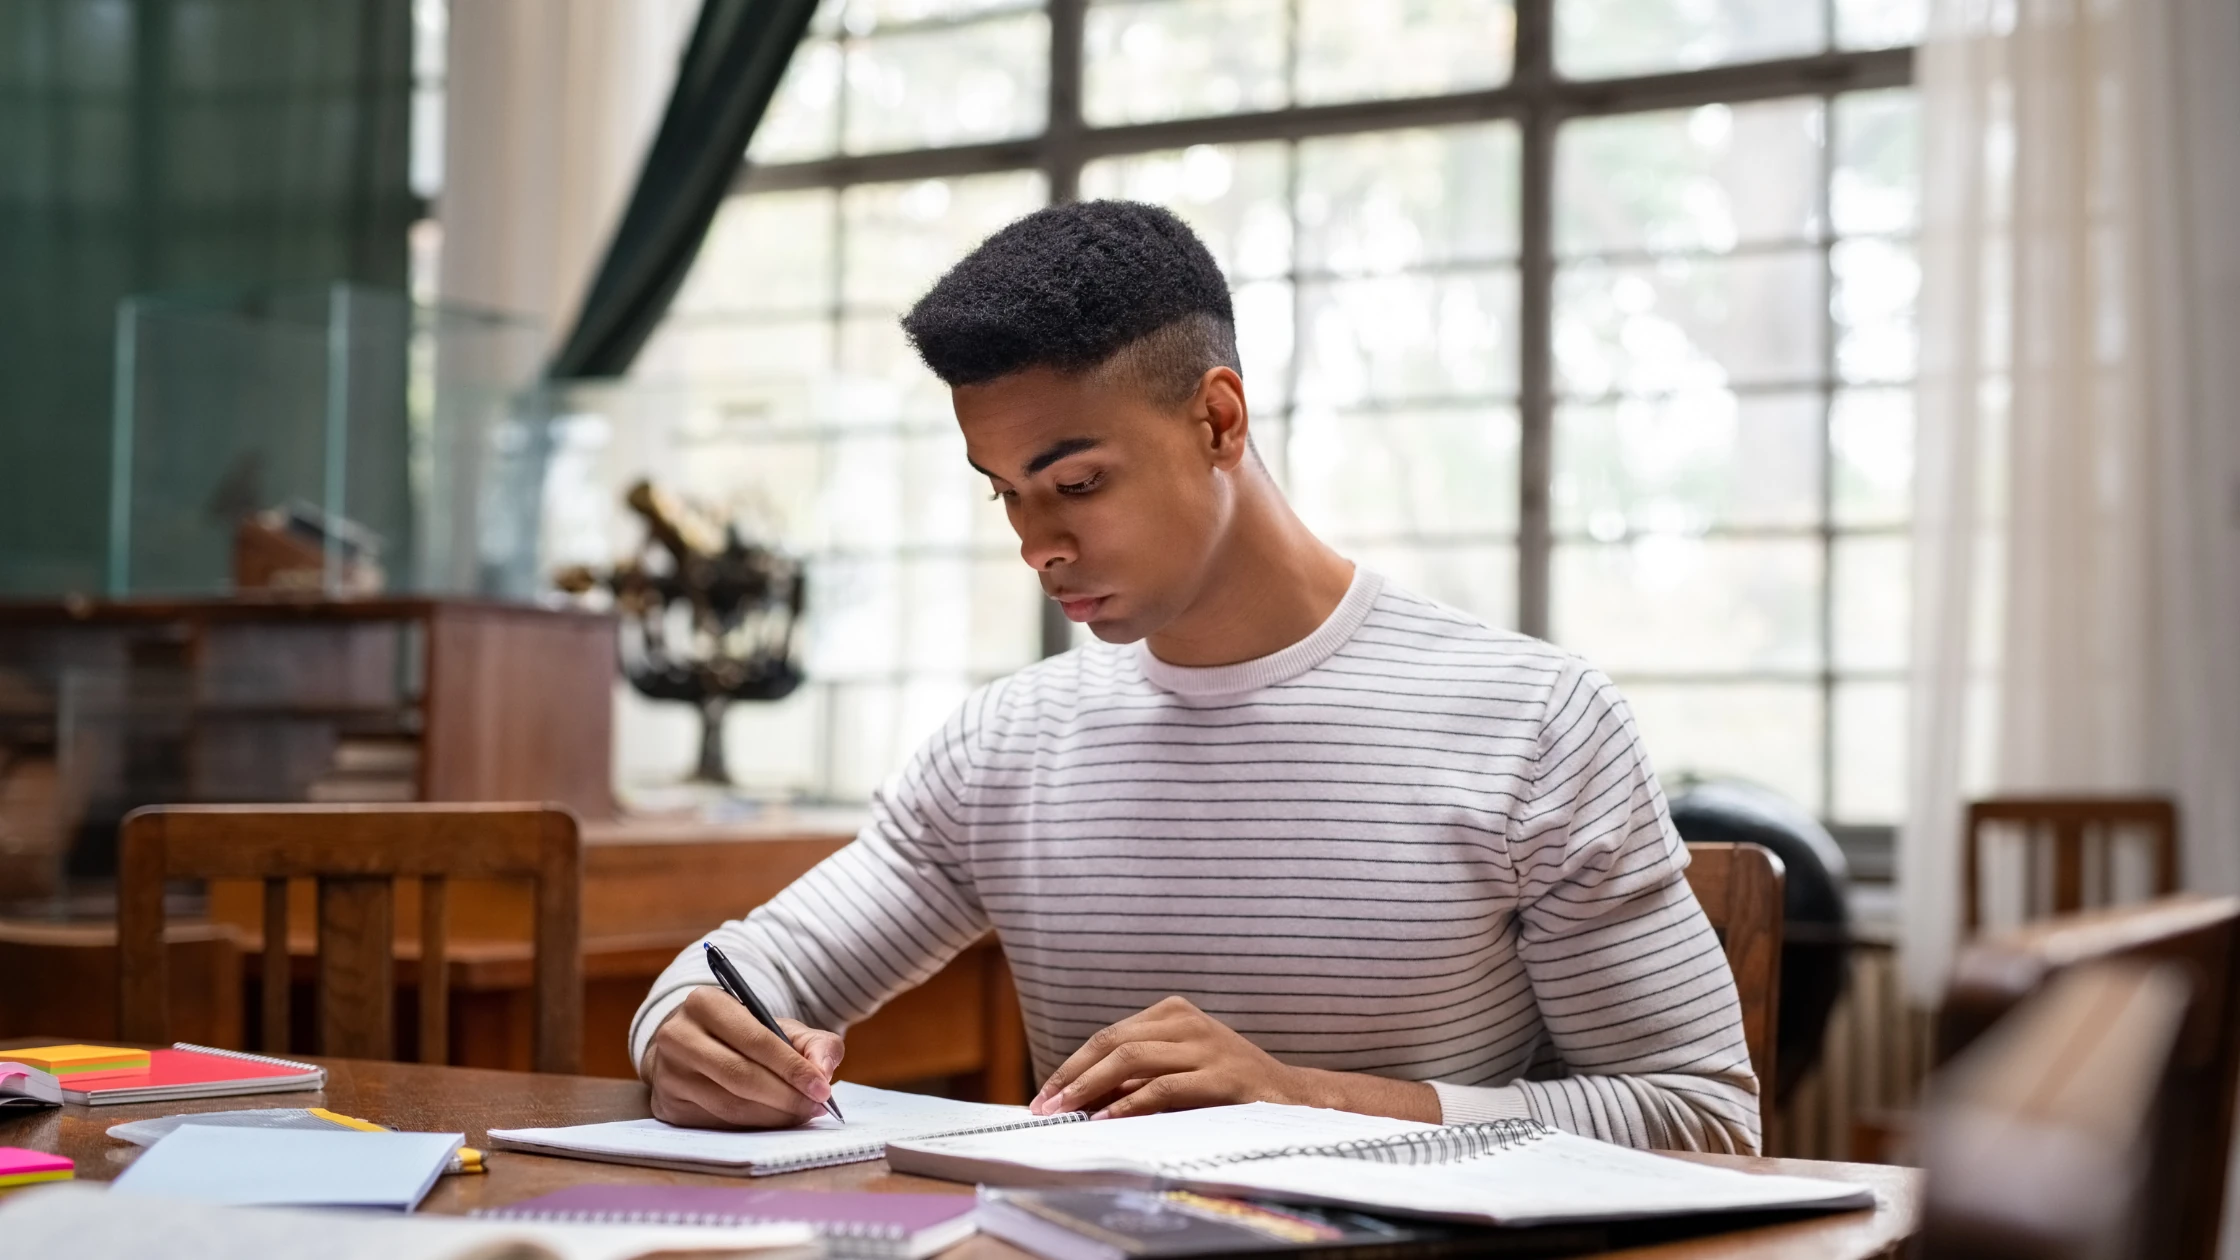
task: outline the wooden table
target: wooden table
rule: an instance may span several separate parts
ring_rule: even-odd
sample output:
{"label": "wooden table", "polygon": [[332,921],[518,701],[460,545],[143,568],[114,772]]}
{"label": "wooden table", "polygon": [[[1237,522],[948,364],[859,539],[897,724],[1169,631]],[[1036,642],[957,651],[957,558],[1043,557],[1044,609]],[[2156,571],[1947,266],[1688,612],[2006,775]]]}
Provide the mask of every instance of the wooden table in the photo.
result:
{"label": "wooden table", "polygon": [[[187,1101],[147,1106],[63,1107],[0,1121],[0,1144],[65,1154],[76,1162],[80,1180],[108,1180],[119,1174],[142,1149],[107,1137],[107,1128],[118,1123],[186,1112],[315,1105],[405,1130],[464,1131],[469,1146],[485,1146],[487,1129],[565,1125],[648,1116],[645,1086],[622,1080],[320,1058],[330,1074],[324,1091]],[[1877,1194],[1877,1207],[1599,1253],[1643,1260],[1855,1260],[1892,1254],[1918,1222],[1919,1174],[1896,1167],[1740,1157],[1684,1156],[1729,1167],[1823,1177],[1869,1185]],[[500,1151],[493,1155],[488,1174],[443,1177],[423,1205],[425,1211],[452,1214],[507,1204],[588,1181],[737,1186],[739,1179],[595,1163]],[[878,1160],[757,1180],[756,1186],[968,1194],[969,1186],[894,1173]],[[1026,1253],[980,1235],[944,1253],[942,1260],[1028,1260]],[[67,1042],[71,1037],[0,1041],[0,1047]]]}

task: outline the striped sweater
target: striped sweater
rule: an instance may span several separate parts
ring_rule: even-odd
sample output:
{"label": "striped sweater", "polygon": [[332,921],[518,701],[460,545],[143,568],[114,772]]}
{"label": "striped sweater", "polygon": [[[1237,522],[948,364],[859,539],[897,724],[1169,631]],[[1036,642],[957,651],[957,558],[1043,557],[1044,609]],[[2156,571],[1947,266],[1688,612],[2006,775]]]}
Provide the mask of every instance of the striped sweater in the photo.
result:
{"label": "striped sweater", "polygon": [[[1263,659],[1192,669],[1161,662],[1143,645],[1087,644],[979,690],[880,792],[861,835],[768,903],[710,933],[780,1014],[837,1031],[927,978],[992,926],[1013,968],[1036,1071],[1047,1075],[1090,1034],[1171,994],[1184,996],[1285,1063],[1433,1082],[1447,1122],[1525,1115],[1578,1133],[1636,1146],[1751,1152],[1758,1148],[1757,1084],[1748,1062],[1732,975],[1682,872],[1687,860],[1625,704],[1607,679],[1567,653],[1393,588],[1361,569],[1339,607],[1311,636]],[[691,985],[713,983],[696,945],[659,977],[632,1026],[634,1061]]]}

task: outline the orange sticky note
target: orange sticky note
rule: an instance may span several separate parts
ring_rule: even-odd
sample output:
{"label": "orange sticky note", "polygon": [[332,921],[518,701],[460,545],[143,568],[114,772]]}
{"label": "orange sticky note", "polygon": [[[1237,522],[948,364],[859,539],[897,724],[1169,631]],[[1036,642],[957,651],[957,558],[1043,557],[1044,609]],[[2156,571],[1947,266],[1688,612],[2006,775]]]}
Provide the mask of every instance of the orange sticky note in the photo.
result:
{"label": "orange sticky note", "polygon": [[8,1060],[41,1069],[59,1076],[75,1073],[147,1070],[150,1065],[150,1056],[146,1050],[76,1044],[2,1051]]}

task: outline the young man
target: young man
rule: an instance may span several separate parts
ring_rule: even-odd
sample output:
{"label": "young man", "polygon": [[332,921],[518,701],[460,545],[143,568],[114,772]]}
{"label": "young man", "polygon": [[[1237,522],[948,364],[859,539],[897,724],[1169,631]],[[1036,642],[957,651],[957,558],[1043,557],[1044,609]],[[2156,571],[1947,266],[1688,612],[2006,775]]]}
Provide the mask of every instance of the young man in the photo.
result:
{"label": "young man", "polygon": [[838,1031],[929,976],[992,925],[1010,960],[1042,1089],[1034,1108],[1115,1115],[1265,1099],[1448,1123],[1520,1115],[1628,1145],[1750,1152],[1758,1147],[1757,1096],[1729,968],[1681,873],[1687,860],[1625,705],[1606,678],[1565,652],[1399,590],[1325,546],[1296,518],[1252,448],[1229,296],[1219,268],[1187,226],[1155,206],[1095,201],[1042,210],[996,233],[940,280],[903,321],[925,362],[948,385],[972,465],[989,479],[1045,592],[1100,640],[982,688],[877,796],[861,836],[767,904],[710,934],[781,1017],[789,1041],[767,1033],[714,983],[696,945],[658,980],[633,1025],[632,1048],[661,1119],[699,1126],[788,1126],[817,1113],[844,1048]]}

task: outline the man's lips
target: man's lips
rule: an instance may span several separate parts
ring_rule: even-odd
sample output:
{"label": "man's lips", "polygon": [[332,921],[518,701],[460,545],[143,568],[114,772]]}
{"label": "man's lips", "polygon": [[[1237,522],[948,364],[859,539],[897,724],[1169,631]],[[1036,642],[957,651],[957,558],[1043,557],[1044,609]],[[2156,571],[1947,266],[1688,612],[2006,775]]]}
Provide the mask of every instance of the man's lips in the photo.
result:
{"label": "man's lips", "polygon": [[1052,596],[1060,605],[1066,617],[1071,621],[1079,623],[1088,623],[1110,596],[1080,596],[1060,593]]}

